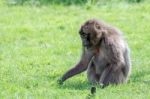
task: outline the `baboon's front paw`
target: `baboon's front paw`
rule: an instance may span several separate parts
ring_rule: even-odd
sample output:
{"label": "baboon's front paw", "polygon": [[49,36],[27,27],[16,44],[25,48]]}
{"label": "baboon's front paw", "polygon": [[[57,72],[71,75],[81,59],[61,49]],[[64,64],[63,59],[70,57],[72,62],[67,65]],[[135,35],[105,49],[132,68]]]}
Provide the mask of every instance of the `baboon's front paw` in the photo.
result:
{"label": "baboon's front paw", "polygon": [[62,78],[59,78],[57,81],[58,84],[61,85],[63,84],[63,82]]}

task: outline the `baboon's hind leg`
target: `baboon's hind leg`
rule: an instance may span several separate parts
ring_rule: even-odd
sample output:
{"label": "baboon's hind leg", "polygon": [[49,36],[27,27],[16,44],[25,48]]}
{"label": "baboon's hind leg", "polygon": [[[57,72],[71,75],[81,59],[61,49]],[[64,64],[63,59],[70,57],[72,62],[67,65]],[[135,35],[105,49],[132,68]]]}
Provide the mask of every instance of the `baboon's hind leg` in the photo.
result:
{"label": "baboon's hind leg", "polygon": [[100,78],[99,82],[101,85],[102,83],[104,87],[110,84],[115,84],[124,83],[126,78],[124,76],[122,71],[118,69],[119,70],[114,71],[111,67],[107,67],[103,72]]}
{"label": "baboon's hind leg", "polygon": [[96,74],[96,69],[93,63],[94,62],[90,62],[89,67],[88,65],[87,76],[88,80],[91,84],[95,84],[99,82],[100,75]]}

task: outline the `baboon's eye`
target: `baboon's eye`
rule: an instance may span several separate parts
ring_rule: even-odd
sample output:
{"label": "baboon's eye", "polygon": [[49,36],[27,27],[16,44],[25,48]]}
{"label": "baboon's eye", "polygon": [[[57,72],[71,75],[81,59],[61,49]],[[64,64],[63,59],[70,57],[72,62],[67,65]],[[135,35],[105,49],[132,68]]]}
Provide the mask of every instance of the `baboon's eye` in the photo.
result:
{"label": "baboon's eye", "polygon": [[85,34],[82,30],[78,32],[80,33],[78,34],[82,35],[86,35]]}
{"label": "baboon's eye", "polygon": [[83,32],[80,32],[81,37],[82,36],[86,36],[87,34]]}
{"label": "baboon's eye", "polygon": [[81,29],[80,28],[79,34],[82,35],[83,34],[83,30]]}
{"label": "baboon's eye", "polygon": [[90,33],[83,33],[82,36],[88,39],[90,39]]}

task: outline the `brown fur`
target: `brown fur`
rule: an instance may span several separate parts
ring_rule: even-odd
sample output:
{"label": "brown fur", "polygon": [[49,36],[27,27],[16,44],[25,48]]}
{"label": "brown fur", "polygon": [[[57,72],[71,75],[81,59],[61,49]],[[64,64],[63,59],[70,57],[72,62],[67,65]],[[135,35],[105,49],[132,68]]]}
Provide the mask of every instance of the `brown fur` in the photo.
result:
{"label": "brown fur", "polygon": [[67,79],[86,70],[87,70],[87,77],[89,82],[92,83],[97,83],[102,84],[105,86],[107,86],[109,84],[114,84],[125,83],[127,80],[129,73],[130,69],[130,65],[129,52],[127,44],[124,40],[121,32],[115,28],[108,25],[100,21],[93,19],[87,21],[82,25],[80,30],[79,33],[81,37],[83,47],[82,50],[82,55],[80,60],[78,64],[73,67],[73,68],[66,72],[63,76],[59,81],[59,83],[62,83]]}

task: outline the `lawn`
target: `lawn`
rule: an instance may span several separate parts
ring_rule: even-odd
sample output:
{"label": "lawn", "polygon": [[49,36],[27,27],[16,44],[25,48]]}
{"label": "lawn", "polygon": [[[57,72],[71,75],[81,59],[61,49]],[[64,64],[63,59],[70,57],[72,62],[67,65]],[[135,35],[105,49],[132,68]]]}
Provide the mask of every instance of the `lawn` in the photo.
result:
{"label": "lawn", "polygon": [[97,87],[97,94],[92,98],[101,99],[150,99],[150,4],[146,3],[132,4],[123,3],[117,4],[110,4],[103,6],[95,7],[97,6],[81,6],[77,5],[67,6],[58,5],[30,6],[27,5],[23,6],[9,6],[5,4],[0,3],[0,99],[85,99],[90,92],[90,88],[91,86],[88,82],[86,76],[86,72],[69,79],[61,86],[57,84],[57,79],[67,70],[72,67],[79,60],[81,51],[81,42],[78,33],[81,24],[88,19],[93,18],[104,20],[105,22],[117,27],[122,30],[131,50],[131,54],[132,70],[131,75],[127,84],[116,86],[110,86],[104,89]]}

